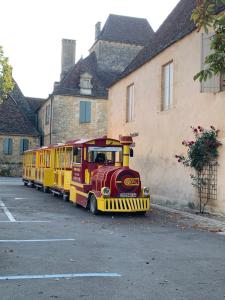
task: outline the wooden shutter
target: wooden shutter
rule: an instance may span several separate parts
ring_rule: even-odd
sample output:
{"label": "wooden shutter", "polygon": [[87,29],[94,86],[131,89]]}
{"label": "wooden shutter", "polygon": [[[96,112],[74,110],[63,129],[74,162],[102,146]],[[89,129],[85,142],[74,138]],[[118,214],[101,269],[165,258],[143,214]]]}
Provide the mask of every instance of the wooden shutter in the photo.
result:
{"label": "wooden shutter", "polygon": [[225,73],[221,75],[221,91],[225,91]]}
{"label": "wooden shutter", "polygon": [[85,107],[85,120],[87,123],[91,122],[91,103],[89,102],[84,103],[86,104]]}
{"label": "wooden shutter", "polygon": [[12,154],[12,149],[13,145],[12,140],[13,139],[9,138],[8,147],[8,154],[12,155],[10,154]]}
{"label": "wooden shutter", "polygon": [[28,150],[29,144],[29,140],[27,139],[21,139],[20,142],[20,154],[23,154],[24,152],[24,151]]}
{"label": "wooden shutter", "polygon": [[84,123],[85,121],[85,102],[84,101],[80,101],[80,123]]}
{"label": "wooden shutter", "polygon": [[22,155],[24,151],[24,146],[23,148],[24,143],[22,142],[25,140],[21,139],[20,142],[20,154]]}
{"label": "wooden shutter", "polygon": [[[206,81],[202,81],[201,84],[201,92],[210,93],[215,93],[220,91],[220,75],[215,75],[217,76],[212,76],[212,78],[208,78]],[[209,34],[203,33],[202,36],[202,48],[201,67],[201,68],[208,67],[204,65],[205,59],[205,57],[212,53],[212,52],[211,48],[210,50],[211,38],[214,34],[215,33],[207,33]]]}
{"label": "wooden shutter", "polygon": [[7,138],[3,140],[3,154],[8,154],[8,140],[10,139]]}
{"label": "wooden shutter", "polygon": [[29,140],[27,139],[22,140],[24,141],[23,150],[24,151],[28,150],[29,148]]}

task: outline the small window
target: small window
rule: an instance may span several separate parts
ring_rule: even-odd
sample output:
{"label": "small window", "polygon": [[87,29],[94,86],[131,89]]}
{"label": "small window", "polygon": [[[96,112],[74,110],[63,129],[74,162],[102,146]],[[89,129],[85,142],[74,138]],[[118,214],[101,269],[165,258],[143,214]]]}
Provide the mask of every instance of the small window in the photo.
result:
{"label": "small window", "polygon": [[29,140],[27,139],[21,139],[20,142],[20,152],[21,156],[24,152],[24,151],[28,150],[29,146]]}
{"label": "small window", "polygon": [[80,93],[86,95],[91,95],[92,93],[92,89],[93,87],[91,82],[92,80],[92,75],[86,72],[84,73],[80,76]]}
{"label": "small window", "polygon": [[91,121],[91,103],[86,101],[80,101],[80,123],[90,123]]}
{"label": "small window", "polygon": [[126,122],[130,122],[134,121],[134,84],[127,86],[127,97],[126,114]]}
{"label": "small window", "polygon": [[162,73],[162,110],[168,110],[172,107],[173,101],[173,62],[172,62],[163,66]]}
{"label": "small window", "polygon": [[81,163],[82,159],[82,152],[81,148],[74,148],[73,151],[73,162],[76,163]]}
{"label": "small window", "polygon": [[49,124],[50,118],[50,104],[46,106],[45,111],[45,123],[46,125]]}
{"label": "small window", "polygon": [[3,141],[3,154],[8,155],[12,155],[12,149],[13,143],[11,138],[5,138]]}

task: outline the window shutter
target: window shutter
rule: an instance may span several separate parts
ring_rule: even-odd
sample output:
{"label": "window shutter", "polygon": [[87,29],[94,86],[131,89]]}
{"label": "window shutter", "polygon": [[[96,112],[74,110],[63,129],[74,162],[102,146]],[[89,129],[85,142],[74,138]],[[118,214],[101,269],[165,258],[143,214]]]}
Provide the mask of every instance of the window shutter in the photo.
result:
{"label": "window shutter", "polygon": [[23,148],[24,142],[23,144],[24,140],[22,138],[20,141],[20,154],[22,155],[24,151],[24,146]]}
{"label": "window shutter", "polygon": [[85,121],[85,102],[84,101],[80,101],[80,123],[84,123]]}
{"label": "window shutter", "polygon": [[11,156],[12,152],[12,140],[10,137],[8,140],[8,154],[10,154]]}
{"label": "window shutter", "polygon": [[225,91],[225,74],[224,72],[221,76],[221,91]]}
{"label": "window shutter", "polygon": [[87,122],[91,122],[91,103],[90,102],[86,102],[86,106],[85,117],[85,121]]}
{"label": "window shutter", "polygon": [[[215,75],[217,76],[212,76],[212,78],[208,78],[206,81],[202,81],[201,84],[201,92],[210,93],[215,93],[220,91],[220,75]],[[201,67],[203,68],[205,67],[204,63],[205,61],[205,57],[211,54],[212,52],[211,48],[210,50],[211,38],[214,34],[215,33],[207,33],[209,34],[203,33],[202,36],[202,48]]]}
{"label": "window shutter", "polygon": [[23,151],[25,151],[29,149],[29,140],[28,139],[24,139]]}
{"label": "window shutter", "polygon": [[5,140],[4,138],[3,145],[3,154],[8,154],[8,140],[9,140],[7,137]]}

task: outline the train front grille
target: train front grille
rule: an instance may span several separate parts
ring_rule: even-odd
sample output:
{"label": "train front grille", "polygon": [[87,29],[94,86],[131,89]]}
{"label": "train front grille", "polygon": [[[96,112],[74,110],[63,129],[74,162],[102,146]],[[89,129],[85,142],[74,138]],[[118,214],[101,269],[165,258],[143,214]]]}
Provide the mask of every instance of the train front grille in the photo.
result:
{"label": "train front grille", "polygon": [[150,206],[150,199],[148,198],[105,198],[105,211],[113,211],[124,212],[141,211],[145,211],[149,210]]}

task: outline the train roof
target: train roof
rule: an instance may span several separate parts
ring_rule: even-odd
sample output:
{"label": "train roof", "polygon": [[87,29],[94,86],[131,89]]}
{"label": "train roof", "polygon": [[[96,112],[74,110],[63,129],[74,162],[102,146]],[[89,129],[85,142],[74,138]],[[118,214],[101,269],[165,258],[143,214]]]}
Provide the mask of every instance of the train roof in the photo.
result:
{"label": "train roof", "polygon": [[70,140],[64,143],[59,143],[51,144],[47,146],[43,146],[41,147],[37,146],[23,152],[29,152],[36,151],[40,150],[49,149],[60,147],[73,146],[79,146],[81,147],[86,144],[100,144],[104,141],[107,141],[108,145],[110,145],[110,142],[118,144],[121,144],[119,140],[117,139],[109,138],[107,136],[96,138],[89,139],[91,138],[85,138],[73,140]]}

